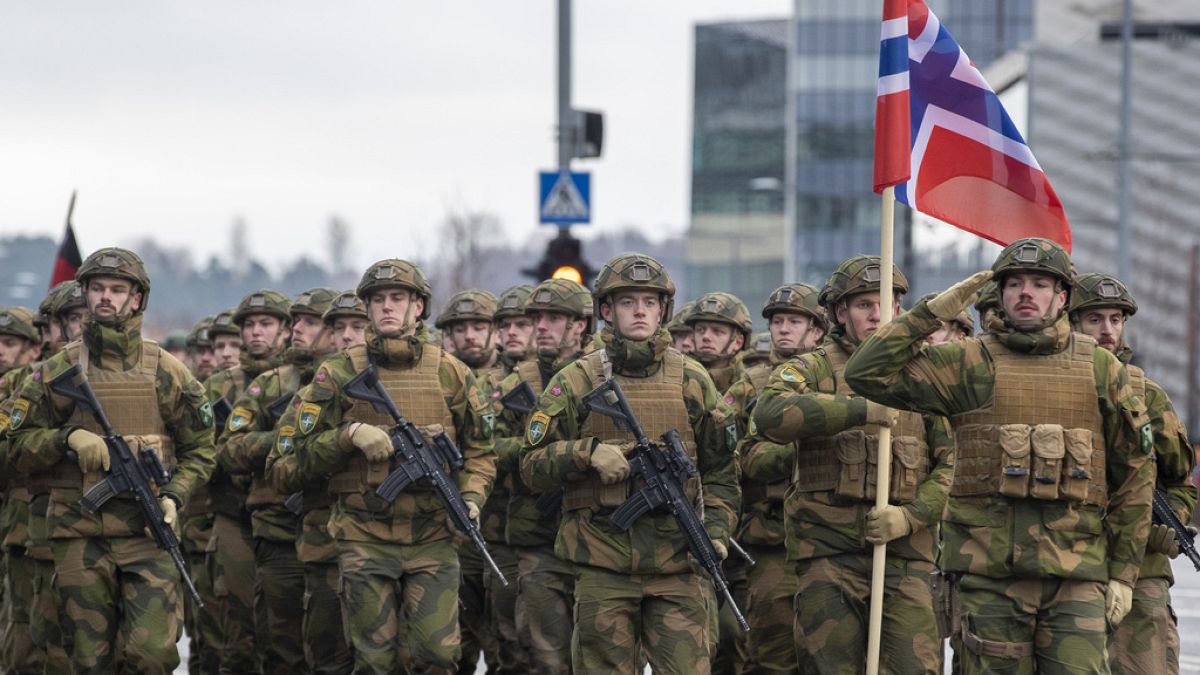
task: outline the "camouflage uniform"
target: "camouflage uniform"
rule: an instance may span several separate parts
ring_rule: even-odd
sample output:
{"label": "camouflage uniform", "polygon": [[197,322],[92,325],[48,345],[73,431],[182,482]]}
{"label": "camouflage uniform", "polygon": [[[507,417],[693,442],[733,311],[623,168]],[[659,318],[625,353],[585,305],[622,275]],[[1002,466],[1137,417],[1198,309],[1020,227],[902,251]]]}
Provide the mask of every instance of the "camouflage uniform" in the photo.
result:
{"label": "camouflage uniform", "polygon": [[[264,673],[300,673],[306,670],[302,631],[304,612],[305,573],[303,564],[296,556],[296,540],[299,521],[283,504],[286,496],[265,480],[263,473],[266,456],[274,445],[276,424],[300,386],[310,383],[320,361],[329,351],[318,353],[312,344],[306,348],[289,347],[285,354],[286,364],[259,374],[235,402],[219,447],[218,459],[223,469],[233,476],[251,476],[251,487],[246,499],[246,507],[250,513],[255,555],[255,633],[262,649]],[[331,288],[315,288],[300,294],[288,311],[293,322],[301,315],[311,315],[320,319],[336,294]]]}
{"label": "camouflage uniform", "polygon": [[[795,565],[787,560],[784,533],[784,498],[792,471],[793,444],[753,451],[754,446],[772,444],[758,436],[746,436],[751,414],[774,369],[801,350],[772,348],[767,334],[767,354],[763,361],[752,365],[727,391],[713,417],[720,423],[728,419],[735,423],[740,440],[737,451],[741,472],[742,510],[736,537],[740,544],[749,551],[757,563],[746,571],[743,608],[751,629],[747,636],[747,658],[744,673],[798,673],[793,625],[794,621],[793,600],[799,586]],[[805,284],[788,284],[773,291],[761,314],[769,321],[777,312],[807,315],[818,330],[828,330],[824,312],[818,305],[818,290]],[[749,462],[751,457],[777,456],[780,462]]]}
{"label": "camouflage uniform", "polygon": [[[295,543],[297,558],[304,564],[303,621],[302,631],[305,658],[309,671],[321,675],[347,675],[353,670],[354,662],[345,631],[339,594],[340,589],[336,546],[327,529],[332,501],[324,476],[310,481],[303,478],[292,444],[297,418],[298,400],[294,398],[276,426],[278,431],[265,461],[264,477],[280,493],[286,495],[301,493],[300,528]],[[338,295],[323,316],[326,326],[331,328],[338,318],[367,318],[364,303],[351,290]]]}
{"label": "camouflage uniform", "polygon": [[[941,569],[959,577],[952,595],[959,609],[962,669],[965,673],[1059,671],[1068,662],[1074,672],[1106,672],[1105,623],[1118,604],[1120,583],[1132,589],[1146,547],[1153,476],[1152,439],[1143,404],[1132,391],[1127,370],[1091,338],[1072,333],[1064,312],[1047,312],[1036,328],[1016,330],[1000,308],[980,337],[917,349],[918,342],[961,308],[940,297],[919,304],[863,342],[846,367],[846,378],[855,391],[885,405],[951,416],[956,438],[958,464],[942,524]],[[1028,239],[1016,241],[1002,252],[993,266],[999,295],[1009,273],[1035,273],[1050,277],[1069,291],[1074,269],[1065,251],[1048,240]],[[980,285],[985,273],[945,292],[952,300]]]}
{"label": "camouflage uniform", "polygon": [[123,278],[143,293],[142,306],[130,314],[128,302],[109,323],[93,317],[86,326],[82,341],[75,341],[36,370],[14,405],[10,437],[18,471],[50,486],[47,523],[55,560],[56,588],[70,623],[66,640],[77,673],[113,672],[119,663],[127,670],[148,673],[169,673],[179,664],[176,644],[183,608],[178,602],[179,576],[169,557],[144,534],[145,523],[140,508],[129,498],[115,498],[92,516],[78,504],[82,489],[104,478],[100,472],[83,473],[68,450],[81,451],[72,440],[100,430],[96,421],[65,398],[52,394],[47,383],[75,363],[81,364],[115,428],[124,433],[134,452],[144,447],[158,448],[172,473],[170,481],[159,490],[162,499],[184,504],[196,486],[205,482],[213,469],[212,418],[201,387],[183,365],[152,342],[141,340],[142,313],[148,301],[149,284],[142,262],[129,251],[108,248],[97,251],[85,261],[77,276],[83,285],[93,276]]}
{"label": "camouflage uniform", "polygon": [[[208,486],[213,514],[213,525],[207,550],[209,571],[217,601],[222,640],[220,646],[220,672],[232,674],[261,671],[267,642],[266,636],[258,635],[255,609],[256,581],[255,544],[246,500],[250,489],[251,477],[249,473],[234,474],[221,465]],[[252,382],[260,374],[282,365],[284,348],[279,344],[263,356],[252,356],[243,343],[240,356],[240,365],[214,374],[205,383],[208,398],[215,406],[222,400],[231,406],[249,390]],[[266,315],[277,317],[286,327],[290,321],[290,299],[279,291],[261,290],[245,296],[233,313],[232,323],[240,330],[247,316]],[[224,427],[218,429],[217,448],[218,458],[226,454],[223,448],[234,413],[230,411]]]}
{"label": "camouflage uniform", "polygon": [[[782,478],[792,454],[791,482],[784,504],[787,557],[796,562],[799,589],[795,599],[795,643],[801,673],[862,673],[865,666],[873,546],[866,539],[868,514],[874,507],[879,424],[873,420],[869,403],[849,389],[844,375],[845,363],[860,345],[843,324],[837,324],[814,352],[791,358],[775,370],[754,411],[749,444],[760,436],[773,443],[752,445],[745,462],[757,478]],[[953,472],[953,445],[943,418],[904,412],[892,427],[890,503],[899,506],[909,531],[888,543],[883,622],[880,646],[880,673],[942,673],[942,639],[934,612],[933,577],[938,525]],[[880,290],[879,258],[858,255],[840,264],[819,298],[833,321],[837,305],[854,295]],[[898,296],[907,290],[907,282],[897,268],[892,282]]]}
{"label": "camouflage uniform", "polygon": [[[665,326],[671,336],[673,341],[684,336],[692,336],[692,328],[685,322],[695,307],[695,301],[690,301],[680,305]],[[691,351],[686,351],[685,354],[689,356],[693,355]]]}
{"label": "camouflage uniform", "polygon": [[[593,467],[595,448],[627,448],[632,437],[603,415],[588,415],[580,400],[607,377],[616,377],[651,438],[676,428],[701,475],[689,481],[685,490],[700,505],[707,534],[722,549],[734,525],[739,499],[734,458],[709,415],[719,396],[704,369],[669,346],[672,338],[664,328],[646,340],[625,339],[609,327],[601,335],[603,349],[588,354],[562,369],[551,379],[528,423],[521,461],[522,480],[535,492],[565,488],[562,520],[556,538],[555,553],[576,565],[575,630],[572,640],[572,665],[575,673],[638,673],[642,653],[656,673],[709,673],[716,607],[710,582],[688,557],[686,540],[672,515],[661,511],[646,514],[625,532],[609,523],[609,516],[638,485],[631,479],[605,485]],[[669,320],[674,287],[662,266],[650,257],[633,254],[613,258],[601,271],[596,282],[596,310],[621,291],[657,291],[662,301],[664,320]]]}
{"label": "camouflage uniform", "polygon": [[[1114,674],[1123,675],[1179,673],[1179,635],[1169,593],[1173,579],[1168,552],[1149,545],[1140,568],[1130,612],[1110,634],[1108,649],[1109,664]],[[1146,376],[1141,369],[1131,364],[1133,353],[1123,338],[1115,355],[1126,365],[1134,393],[1144,401],[1154,434],[1156,482],[1167,491],[1168,499],[1182,523],[1189,523],[1197,500],[1196,489],[1190,480],[1194,465],[1194,456],[1184,427],[1164,390]],[[1119,309],[1127,319],[1137,312],[1137,304],[1121,282],[1112,276],[1094,273],[1080,276],[1072,292],[1069,313],[1076,330],[1084,312],[1094,309]]]}
{"label": "camouflage uniform", "polygon": [[[697,322],[711,322],[727,325],[743,337],[743,348],[749,346],[753,325],[747,307],[741,300],[729,293],[715,292],[706,294],[697,300],[692,311],[685,319],[685,324],[694,330]],[[708,355],[700,352],[698,342],[693,356],[703,364],[720,393],[726,391],[742,373],[736,354],[720,355]]]}
{"label": "camouflage uniform", "polygon": [[[330,476],[330,490],[337,494],[328,527],[337,544],[342,584],[342,600],[358,673],[393,673],[401,667],[398,651],[402,634],[418,672],[454,670],[460,651],[457,602],[460,571],[452,526],[435,492],[418,483],[399,495],[389,506],[374,491],[390,470],[389,462],[368,462],[353,440],[363,424],[390,430],[394,421],[362,402],[349,399],[343,391],[344,384],[374,361],[381,381],[406,417],[430,436],[440,428],[457,440],[466,462],[456,477],[464,499],[478,510],[485,501],[495,474],[489,410],[467,367],[427,342],[423,324],[410,313],[403,328],[416,331],[406,336],[379,336],[374,323],[366,329],[366,346],[350,348],[322,363],[312,383],[300,391],[295,429],[281,425],[278,443],[294,448],[304,477]],[[385,259],[369,267],[359,285],[357,294],[367,302],[377,290],[406,289],[428,302],[431,287],[421,271],[409,262]],[[427,303],[419,318],[428,316]]]}

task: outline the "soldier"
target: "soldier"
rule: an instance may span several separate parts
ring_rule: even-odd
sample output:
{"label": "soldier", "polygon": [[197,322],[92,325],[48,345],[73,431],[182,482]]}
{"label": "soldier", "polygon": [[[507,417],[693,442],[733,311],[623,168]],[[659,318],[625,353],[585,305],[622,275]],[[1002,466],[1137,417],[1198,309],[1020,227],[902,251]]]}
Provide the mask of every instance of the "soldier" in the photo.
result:
{"label": "soldier", "polygon": [[85,292],[90,315],[81,341],[74,342],[36,370],[14,405],[10,438],[18,469],[51,484],[47,526],[55,559],[56,589],[69,619],[68,637],[75,674],[115,672],[118,663],[126,670],[143,673],[171,673],[178,664],[179,576],[168,555],[145,534],[146,521],[134,500],[118,498],[108,502],[94,515],[79,506],[81,490],[101,479],[110,462],[109,450],[92,415],[50,390],[48,383],[76,363],[80,365],[114,427],[123,434],[134,452],[153,447],[171,472],[171,479],[157,491],[166,524],[174,526],[177,514],[197,485],[204,483],[213,469],[212,418],[201,387],[182,364],[140,334],[151,285],[142,262],[132,251],[104,247],[87,258],[76,275]]}
{"label": "soldier", "polygon": [[[926,343],[933,345],[942,344],[946,342],[959,340],[973,336],[975,327],[974,320],[968,308],[964,308],[953,320],[942,323],[940,328],[925,338]],[[924,295],[921,299],[928,301],[936,297],[936,292]]]}
{"label": "soldier", "polygon": [[209,329],[210,338],[212,342],[217,371],[222,371],[236,367],[239,363],[242,345],[241,331],[233,319],[235,309],[230,309],[219,313],[215,316]]}
{"label": "soldier", "polygon": [[[264,477],[282,494],[302,493],[299,515],[301,522],[296,544],[297,557],[304,565],[305,588],[302,632],[306,664],[311,672],[323,675],[348,675],[354,668],[353,655],[347,643],[339,597],[339,577],[336,546],[327,529],[332,501],[327,480],[323,477],[306,482],[302,477],[292,441],[295,433],[297,401],[293,398],[293,403],[276,426],[277,432],[274,444],[267,457]],[[338,295],[323,316],[323,321],[335,337],[341,351],[364,343],[363,332],[357,325],[368,322],[365,304],[352,290]]]}
{"label": "soldier", "polygon": [[[890,411],[851,392],[844,371],[847,360],[879,326],[881,276],[877,256],[855,256],[844,261],[833,274],[819,297],[833,327],[823,343],[811,353],[793,357],[775,370],[753,413],[752,431],[777,444],[793,444],[792,486],[784,503],[787,557],[796,562],[799,589],[796,595],[794,633],[801,673],[861,673],[865,668],[873,545],[888,544],[880,671],[899,673],[942,673],[942,639],[934,610],[933,577],[938,525],[953,472],[953,446],[943,418]],[[882,509],[874,508],[879,430],[883,425],[892,427],[890,503]],[[758,444],[745,460],[758,479],[785,477],[786,453],[779,445]],[[891,281],[898,302],[909,286],[898,268]]]}
{"label": "soldier", "polygon": [[[1125,285],[1110,275],[1092,273],[1078,277],[1070,298],[1069,315],[1074,329],[1091,337],[1125,364],[1134,393],[1144,401],[1154,434],[1156,478],[1182,523],[1188,523],[1197,500],[1196,489],[1190,480],[1194,465],[1194,456],[1184,427],[1164,390],[1131,363],[1133,354],[1124,337],[1124,329],[1138,307]],[[1120,675],[1179,673],[1179,636],[1170,602],[1169,587],[1174,582],[1169,561],[1180,553],[1174,532],[1166,525],[1155,523],[1151,527],[1147,548],[1133,592],[1131,611],[1111,634],[1108,646],[1109,663],[1113,673]]]}
{"label": "soldier", "polygon": [[739,353],[736,362],[744,377],[746,370],[760,364],[770,363],[772,349],[771,336],[767,330],[752,335],[749,344]]}
{"label": "soldier", "polygon": [[509,374],[517,368],[516,364],[533,356],[535,352],[533,341],[534,326],[524,312],[524,306],[533,289],[532,285],[518,285],[505,290],[498,298],[497,308],[494,316],[500,353],[499,360]]}
{"label": "soldier", "polygon": [[[515,549],[518,561],[518,593],[515,610],[516,635],[531,659],[530,672],[564,675],[571,670],[570,652],[575,567],[554,554],[554,541],[560,518],[561,508],[556,504],[539,508],[539,497],[519,477],[520,450],[528,413],[504,407],[498,417],[496,446],[499,472],[509,476],[512,492],[507,511],[506,542]],[[522,361],[500,386],[505,394],[524,382],[539,396],[554,374],[580,357],[585,343],[593,330],[593,304],[591,294],[579,284],[569,280],[546,280],[532,290],[524,309],[535,330],[536,359]]]}
{"label": "soldier", "polygon": [[695,346],[692,328],[685,323],[695,306],[695,301],[690,301],[681,305],[671,318],[666,327],[672,337],[672,347],[684,354],[691,356]]}
{"label": "soldier", "polygon": [[644,653],[655,673],[709,673],[715,603],[710,582],[698,572],[688,557],[688,543],[672,514],[658,511],[641,516],[627,532],[616,529],[608,518],[636,487],[625,454],[633,437],[603,414],[587,414],[580,399],[611,376],[617,378],[650,438],[676,429],[700,474],[684,488],[698,507],[703,502],[703,524],[719,555],[724,558],[740,500],[732,455],[709,415],[719,396],[704,369],[671,347],[671,335],[663,326],[670,318],[675,288],[661,263],[647,256],[627,253],[607,262],[595,282],[595,312],[607,322],[601,336],[603,347],[566,366],[551,379],[528,423],[521,461],[522,478],[535,493],[564,487],[563,513],[554,552],[576,566],[575,623],[571,656],[574,673],[635,673]]}
{"label": "soldier", "polygon": [[693,329],[694,355],[705,367],[720,392],[724,392],[741,374],[736,362],[736,356],[749,342],[753,327],[747,306],[737,297],[727,293],[716,292],[706,294],[696,301],[696,305],[684,322]]}
{"label": "soldier", "polygon": [[[819,306],[819,290],[806,284],[796,283],[782,286],[774,290],[763,307],[762,316],[769,321],[768,356],[764,362],[751,366],[728,390],[713,417],[719,422],[734,420],[740,440],[737,453],[742,471],[742,512],[736,539],[749,550],[757,564],[751,567],[740,566],[742,584],[733,584],[738,574],[729,575],[737,599],[745,598],[744,609],[751,628],[747,636],[747,672],[798,673],[793,625],[794,620],[793,599],[799,584],[794,563],[788,562],[784,545],[784,498],[792,471],[794,444],[774,445],[759,436],[747,435],[751,413],[768,382],[773,369],[792,357],[809,352],[822,340],[828,328],[824,310]],[[755,445],[772,446],[752,451]]]}
{"label": "soldier", "polygon": [[476,523],[495,476],[490,410],[467,367],[426,341],[425,320],[432,289],[420,269],[405,260],[381,260],[367,269],[357,289],[371,319],[364,346],[351,348],[323,363],[311,384],[300,391],[294,430],[282,423],[276,445],[294,446],[303,478],[330,475],[330,489],[337,495],[328,524],[337,545],[342,579],[342,601],[358,673],[393,673],[401,667],[398,651],[402,625],[405,647],[411,649],[416,672],[454,670],[460,650],[457,601],[460,572],[452,526],[436,494],[419,483],[402,492],[391,505],[376,494],[376,487],[395,465],[390,431],[395,422],[363,402],[350,399],[343,388],[354,376],[374,363],[380,380],[407,419],[422,430],[428,442],[442,430],[459,443],[465,464],[456,475],[457,485]]}
{"label": "soldier", "polygon": [[[231,476],[250,476],[250,489],[246,498],[254,541],[254,592],[255,634],[262,653],[263,673],[303,673],[307,668],[302,638],[305,582],[304,565],[297,557],[296,544],[299,519],[283,505],[287,494],[279,491],[264,478],[264,466],[267,455],[275,443],[277,423],[299,388],[311,382],[320,363],[333,353],[332,334],[322,318],[335,296],[335,290],[319,287],[302,292],[289,307],[290,344],[284,355],[285,364],[259,374],[236,399],[219,446],[218,461]],[[254,315],[248,315],[245,323],[254,320]]]}
{"label": "soldier", "polygon": [[[1002,251],[989,272],[980,272],[895,319],[862,344],[846,366],[846,378],[854,390],[878,403],[950,416],[956,439],[958,464],[942,523],[941,570],[958,578],[951,599],[957,603],[963,672],[1059,672],[1066,662],[1076,672],[1106,672],[1106,619],[1114,626],[1128,613],[1149,530],[1153,464],[1150,460],[1153,438],[1142,402],[1133,393],[1125,367],[1090,337],[1072,333],[1066,313],[1068,296],[1074,281],[1074,267],[1065,249],[1050,240],[1032,238],[1015,241]],[[998,289],[998,312],[980,337],[916,349],[925,336],[962,311],[977,290],[994,274]]]}
{"label": "soldier", "polygon": [[161,344],[163,348],[174,357],[182,362],[186,362],[187,356],[187,342],[188,334],[181,331],[172,331]]}
{"label": "soldier", "polygon": [[41,358],[47,359],[60,351],[68,341],[63,330],[63,325],[54,318],[54,307],[64,293],[69,293],[73,289],[77,289],[77,283],[73,280],[60,282],[52,288],[39,306],[37,316],[33,324],[39,331],[41,338]]}
{"label": "soldier", "polygon": [[211,316],[203,319],[193,326],[187,338],[187,358],[186,362],[198,380],[203,381],[216,372],[216,359],[209,330],[215,317]]}
{"label": "soldier", "polygon": [[434,324],[453,343],[455,356],[479,375],[492,367],[496,362],[496,334],[492,316],[497,308],[497,299],[489,292],[478,289],[469,289],[452,295]]}
{"label": "soldier", "polygon": [[[220,670],[221,674],[256,672],[260,670],[267,637],[257,635],[254,606],[256,578],[254,544],[250,514],[246,507],[251,477],[247,474],[232,474],[221,466],[208,487],[214,516],[213,527],[208,549],[210,572],[217,597],[223,638],[220,647]],[[220,458],[235,411],[232,406],[250,387],[255,377],[284,363],[284,351],[290,336],[290,299],[282,292],[261,289],[244,297],[229,319],[240,332],[239,366],[217,372],[205,382],[207,394],[215,409],[225,406],[230,412],[223,422],[217,414],[217,453]],[[215,346],[227,335],[223,332],[213,336]],[[222,313],[214,322],[212,330],[224,322]],[[220,358],[223,350],[214,348]]]}

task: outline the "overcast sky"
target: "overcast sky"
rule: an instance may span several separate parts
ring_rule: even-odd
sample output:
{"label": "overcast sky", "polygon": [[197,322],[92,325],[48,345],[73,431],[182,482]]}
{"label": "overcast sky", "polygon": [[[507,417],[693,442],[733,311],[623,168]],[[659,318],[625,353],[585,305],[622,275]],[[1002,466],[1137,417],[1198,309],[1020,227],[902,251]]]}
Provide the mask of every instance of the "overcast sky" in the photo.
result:
{"label": "overcast sky", "polygon": [[[385,255],[407,255],[435,241],[434,227],[449,205],[497,212],[509,234],[523,240],[536,226],[536,171],[555,164],[555,1],[480,2],[154,1],[106,3],[41,0],[6,4],[0,39],[0,234],[59,234],[71,188],[79,188],[75,225],[84,252],[151,233],[167,244],[192,248],[198,259],[228,247],[230,223],[244,216],[256,256],[271,263],[308,251],[320,256],[327,219],[336,212],[352,225],[360,264]],[[629,224],[676,231],[687,226],[694,24],[725,19],[781,17],[790,12],[789,0],[576,0],[574,16],[574,105],[605,112],[604,158],[576,165],[593,169],[594,226],[607,231]]]}

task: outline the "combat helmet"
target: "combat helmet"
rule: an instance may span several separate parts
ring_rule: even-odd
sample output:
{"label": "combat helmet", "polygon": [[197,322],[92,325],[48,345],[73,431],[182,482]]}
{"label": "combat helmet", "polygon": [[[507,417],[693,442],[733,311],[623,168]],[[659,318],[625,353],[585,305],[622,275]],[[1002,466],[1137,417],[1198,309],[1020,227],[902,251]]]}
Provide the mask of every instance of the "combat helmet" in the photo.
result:
{"label": "combat helmet", "polygon": [[593,303],[595,316],[601,316],[600,307],[610,296],[621,291],[657,291],[664,296],[664,313],[661,320],[664,324],[669,322],[672,316],[675,286],[664,266],[654,258],[643,254],[627,253],[618,255],[607,262],[601,269],[594,282]]}
{"label": "combat helmet", "polygon": [[[56,284],[48,293],[39,306],[35,325],[44,325],[53,320],[59,314],[75,307],[85,305],[77,282],[73,280],[67,280]],[[77,299],[77,303],[72,305],[68,308],[64,308],[65,303],[70,300],[72,295]]]}
{"label": "combat helmet", "polygon": [[193,352],[203,349],[212,349],[212,341],[210,333],[210,328],[215,317],[210,316],[202,319],[193,325],[188,335],[187,342],[187,346],[188,350]]}
{"label": "combat helmet", "polygon": [[331,327],[338,318],[357,318],[369,321],[364,301],[353,291],[344,291],[334,298],[323,315],[323,321]]}
{"label": "combat helmet", "polygon": [[1074,265],[1067,251],[1059,243],[1043,238],[1025,238],[1013,242],[1004,248],[994,262],[991,269],[999,287],[1007,274],[1024,272],[1048,275],[1062,282],[1065,288],[1069,289],[1074,285],[1075,275]]}
{"label": "combat helmet", "polygon": [[731,326],[742,334],[744,346],[749,344],[753,328],[753,324],[747,306],[738,298],[730,293],[720,292],[710,292],[700,297],[696,302],[694,309],[685,320],[686,324],[691,327],[696,323],[703,321],[721,323]]}
{"label": "combat helmet", "polygon": [[776,313],[787,312],[805,315],[811,318],[816,326],[824,330],[828,330],[828,323],[827,316],[819,301],[820,297],[820,291],[811,285],[800,283],[794,283],[781,286],[773,291],[764,305],[761,316],[769,321]]}
{"label": "combat helmet", "polygon": [[294,320],[297,315],[306,314],[321,319],[328,310],[337,294],[336,290],[326,287],[315,287],[299,294],[289,308],[289,315]]}
{"label": "combat helmet", "polygon": [[1089,273],[1077,277],[1072,292],[1068,310],[1073,319],[1077,318],[1079,312],[1094,309],[1114,308],[1122,310],[1126,316],[1133,316],[1138,311],[1138,305],[1124,284],[1114,276],[1097,273]]}
{"label": "combat helmet", "polygon": [[501,293],[498,299],[497,308],[493,316],[495,322],[499,323],[502,319],[524,316],[525,312],[525,304],[532,292],[534,285],[522,284],[510,288]]}
{"label": "combat helmet", "polygon": [[9,335],[27,340],[32,345],[40,345],[40,336],[34,324],[36,313],[31,309],[23,307],[10,307],[0,309],[0,335]]}
{"label": "combat helmet", "polygon": [[291,319],[290,310],[292,304],[288,296],[281,292],[267,289],[263,289],[251,293],[244,297],[235,309],[232,318],[233,323],[240,328],[248,316],[255,315],[265,315],[277,317],[285,324],[289,324]]}
{"label": "combat helmet", "polygon": [[[881,290],[880,273],[880,256],[857,255],[843,261],[833,273],[819,296],[819,303],[829,314],[829,319],[833,319],[834,307],[845,298],[857,294],[868,292],[877,292]],[[893,288],[897,296],[908,292],[909,286],[906,278],[898,266],[893,266]]]}
{"label": "combat helmet", "polygon": [[455,293],[447,302],[435,321],[435,327],[440,330],[445,330],[449,324],[460,321],[477,320],[492,323],[497,306],[497,299],[489,291],[473,288]]}
{"label": "combat helmet", "polygon": [[95,277],[114,277],[126,280],[137,286],[143,295],[140,306],[134,314],[144,313],[147,307],[150,293],[150,280],[144,264],[140,257],[130,250],[117,247],[108,247],[97,250],[86,258],[74,276],[82,288],[86,288],[89,280]]}
{"label": "combat helmet", "polygon": [[430,316],[432,291],[431,285],[428,279],[419,267],[412,263],[401,259],[384,259],[373,264],[365,271],[356,289],[356,294],[367,303],[371,294],[378,290],[388,288],[402,288],[413,292],[425,302],[419,319],[426,319]]}
{"label": "combat helmet", "polygon": [[240,338],[241,334],[240,329],[233,319],[235,310],[231,308],[215,315],[209,327],[209,335],[211,339],[218,335],[232,335]]}
{"label": "combat helmet", "polygon": [[587,289],[573,280],[561,279],[548,279],[535,286],[525,304],[525,311],[545,311],[561,313],[572,317],[585,319],[586,323],[585,335],[593,332],[594,328],[593,297]]}
{"label": "combat helmet", "polygon": [[688,301],[682,305],[667,324],[666,328],[674,338],[683,334],[692,334],[692,329],[686,322],[687,318],[695,308],[695,301]]}

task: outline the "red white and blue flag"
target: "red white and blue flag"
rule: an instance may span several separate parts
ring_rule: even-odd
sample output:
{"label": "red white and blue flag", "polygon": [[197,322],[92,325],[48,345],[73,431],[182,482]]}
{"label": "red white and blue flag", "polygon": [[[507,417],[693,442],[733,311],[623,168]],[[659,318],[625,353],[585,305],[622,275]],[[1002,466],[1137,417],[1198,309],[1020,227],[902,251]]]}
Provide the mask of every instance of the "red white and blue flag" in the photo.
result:
{"label": "red white and blue flag", "polygon": [[884,0],[876,115],[874,186],[876,192],[895,184],[895,198],[910,207],[1002,245],[1024,237],[1045,237],[1071,249],[1071,233],[1063,207],[1042,169],[993,90],[948,31],[921,0]]}

